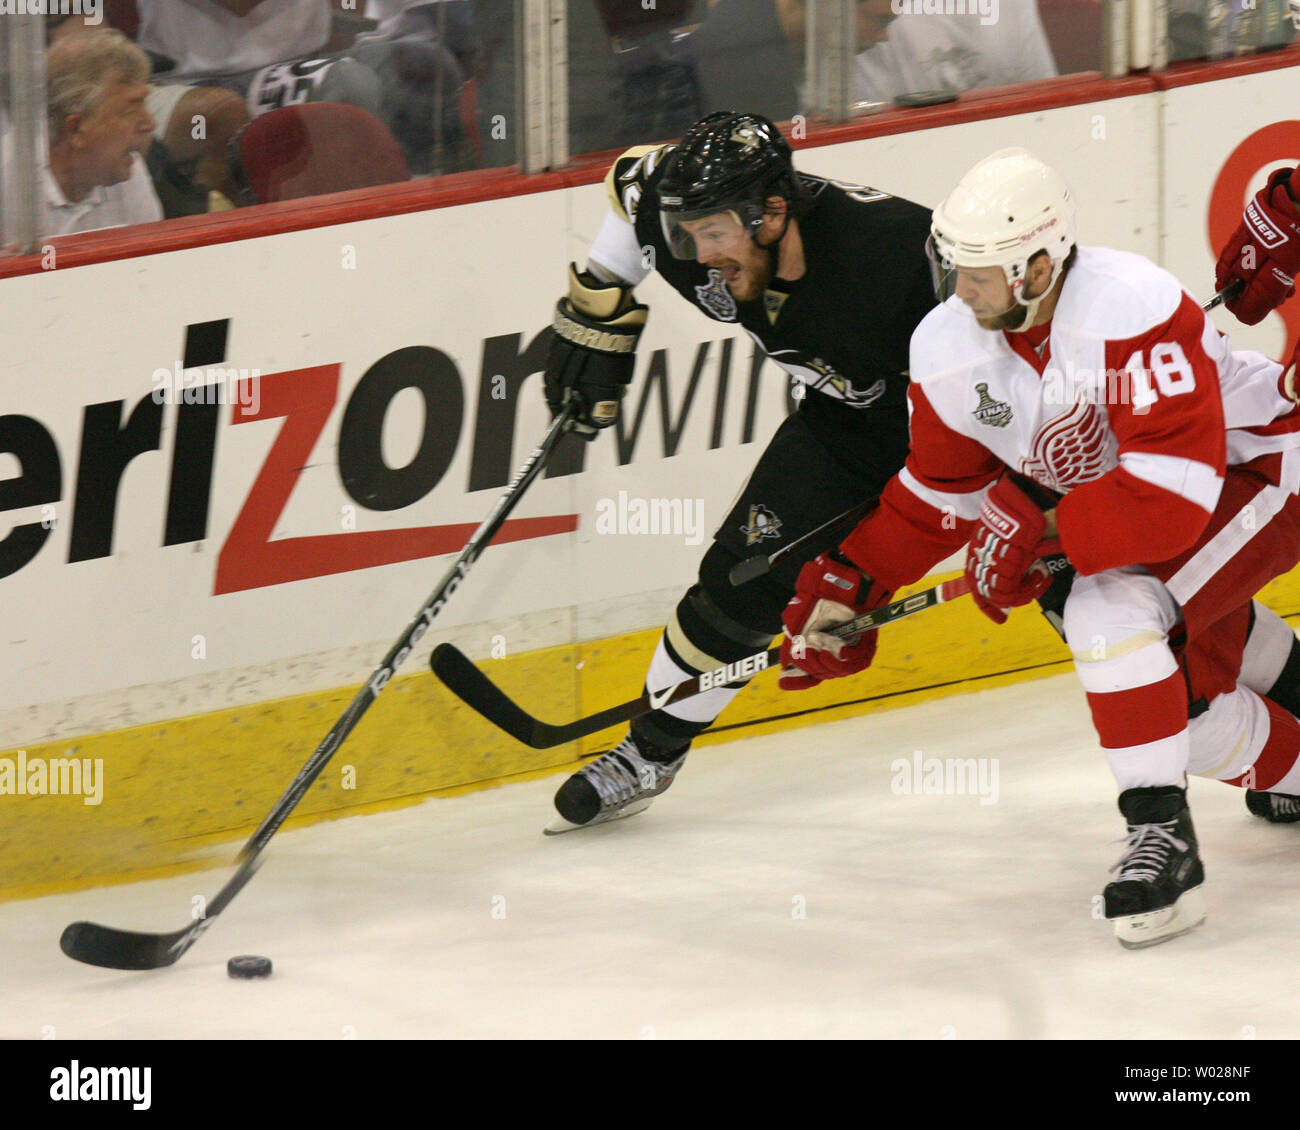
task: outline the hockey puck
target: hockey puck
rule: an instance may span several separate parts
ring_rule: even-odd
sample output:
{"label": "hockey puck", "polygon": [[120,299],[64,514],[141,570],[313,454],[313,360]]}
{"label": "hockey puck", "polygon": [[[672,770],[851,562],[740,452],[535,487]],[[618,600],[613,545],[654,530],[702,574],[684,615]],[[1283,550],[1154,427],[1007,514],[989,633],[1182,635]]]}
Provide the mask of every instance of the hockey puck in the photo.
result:
{"label": "hockey puck", "polygon": [[262,956],[252,955],[241,955],[229,959],[227,967],[229,977],[240,979],[256,979],[269,977],[272,972],[272,963],[270,959]]}

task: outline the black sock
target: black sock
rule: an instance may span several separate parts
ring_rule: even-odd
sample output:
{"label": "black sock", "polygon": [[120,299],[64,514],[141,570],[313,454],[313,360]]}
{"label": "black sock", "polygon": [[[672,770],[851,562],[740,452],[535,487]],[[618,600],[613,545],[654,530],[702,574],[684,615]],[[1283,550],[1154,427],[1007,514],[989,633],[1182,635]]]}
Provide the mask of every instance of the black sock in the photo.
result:
{"label": "black sock", "polygon": [[1275,683],[1265,694],[1268,699],[1281,706],[1293,715],[1300,717],[1300,638],[1292,641],[1291,648],[1283,668]]}

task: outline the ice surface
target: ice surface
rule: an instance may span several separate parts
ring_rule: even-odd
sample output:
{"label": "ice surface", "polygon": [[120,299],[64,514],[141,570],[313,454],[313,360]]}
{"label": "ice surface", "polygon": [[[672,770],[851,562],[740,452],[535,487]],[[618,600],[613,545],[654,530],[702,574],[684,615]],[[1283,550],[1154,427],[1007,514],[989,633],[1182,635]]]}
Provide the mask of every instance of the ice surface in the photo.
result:
{"label": "ice surface", "polygon": [[[56,943],[64,924],[82,917],[129,929],[177,930],[196,894],[214,895],[227,870],[0,905],[0,1038],[267,1037],[884,1037],[1300,1038],[1300,1014],[1292,995],[1300,921],[1300,826],[1270,826],[1247,815],[1239,789],[1194,779],[1191,798],[1207,870],[1208,922],[1190,935],[1144,951],[1124,951],[1092,910],[1124,832],[1113,785],[1072,675],[696,750],[671,790],[641,816],[552,839],[541,834],[559,776],[280,834],[258,876],[177,966],[152,973],[120,973],[81,966],[63,957]],[[997,758],[997,803],[969,795],[903,795],[892,790],[892,761],[925,758]],[[266,954],[276,965],[270,981],[232,982],[224,964],[239,953]]]}

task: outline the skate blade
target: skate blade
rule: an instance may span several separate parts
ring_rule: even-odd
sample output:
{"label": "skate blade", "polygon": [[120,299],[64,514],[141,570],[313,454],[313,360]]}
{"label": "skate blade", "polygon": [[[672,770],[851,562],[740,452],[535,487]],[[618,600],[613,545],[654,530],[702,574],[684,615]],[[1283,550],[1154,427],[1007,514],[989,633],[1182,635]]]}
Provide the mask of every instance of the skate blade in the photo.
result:
{"label": "skate blade", "polygon": [[1201,888],[1197,887],[1184,892],[1174,905],[1151,912],[1115,919],[1116,939],[1127,949],[1141,949],[1167,941],[1187,933],[1204,922],[1207,912]]}
{"label": "skate blade", "polygon": [[595,819],[585,824],[574,824],[561,817],[557,817],[554,822],[543,829],[543,834],[549,836],[561,835],[569,832],[588,829],[606,823],[618,820],[638,814],[646,810],[652,802],[649,798],[632,804],[612,814]]}

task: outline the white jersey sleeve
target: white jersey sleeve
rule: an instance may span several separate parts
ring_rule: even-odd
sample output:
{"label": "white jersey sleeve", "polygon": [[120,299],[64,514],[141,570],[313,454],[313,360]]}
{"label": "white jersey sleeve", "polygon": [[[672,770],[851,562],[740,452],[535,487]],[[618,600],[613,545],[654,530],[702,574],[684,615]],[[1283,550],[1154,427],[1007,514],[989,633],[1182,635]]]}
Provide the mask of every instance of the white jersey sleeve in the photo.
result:
{"label": "white jersey sleeve", "polygon": [[636,286],[648,276],[651,272],[632,223],[612,209],[608,213],[589,252],[588,260],[632,286]]}

